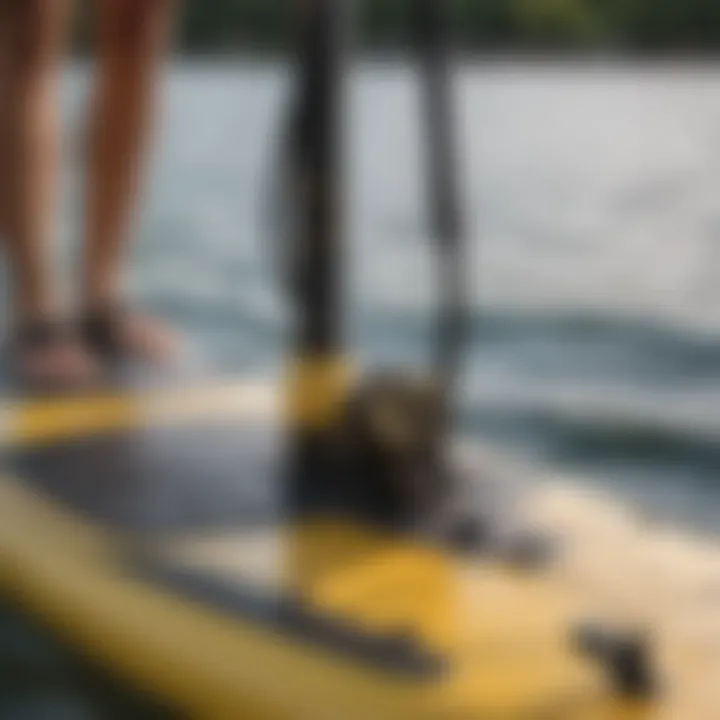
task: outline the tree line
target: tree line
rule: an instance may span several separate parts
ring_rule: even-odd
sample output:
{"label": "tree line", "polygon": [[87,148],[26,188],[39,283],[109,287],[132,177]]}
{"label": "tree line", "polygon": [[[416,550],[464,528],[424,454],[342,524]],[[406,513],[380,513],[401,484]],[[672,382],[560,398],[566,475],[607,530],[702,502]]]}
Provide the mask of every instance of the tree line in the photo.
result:
{"label": "tree line", "polygon": [[[450,5],[455,41],[463,47],[479,51],[551,49],[574,50],[607,48],[632,51],[712,51],[720,48],[720,0],[443,0]],[[181,0],[183,13],[179,34],[180,49],[195,52],[217,52],[257,48],[282,49],[291,41],[297,0]],[[352,0],[356,6],[359,40],[368,46],[397,47],[409,42],[410,15],[414,0]]]}

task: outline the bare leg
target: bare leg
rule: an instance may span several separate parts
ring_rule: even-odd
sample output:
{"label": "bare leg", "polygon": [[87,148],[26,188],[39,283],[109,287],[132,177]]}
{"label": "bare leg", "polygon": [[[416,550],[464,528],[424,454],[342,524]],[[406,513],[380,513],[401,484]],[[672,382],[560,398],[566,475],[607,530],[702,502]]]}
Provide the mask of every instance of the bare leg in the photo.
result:
{"label": "bare leg", "polygon": [[17,360],[22,372],[35,379],[70,379],[88,371],[87,358],[76,343],[37,331],[37,327],[52,320],[58,312],[58,302],[52,269],[51,236],[54,225],[53,219],[58,155],[57,92],[68,6],[67,0],[0,0],[0,27],[4,34],[0,47],[4,52],[4,71],[0,80],[2,123],[0,130],[0,178],[0,216],[10,270],[12,289],[12,317],[17,329],[35,327],[30,342],[30,333],[26,333],[27,342],[20,344]]}
{"label": "bare leg", "polygon": [[[88,314],[102,313],[119,305],[122,297],[122,264],[128,243],[141,180],[143,160],[148,148],[163,59],[173,15],[173,0],[101,0],[99,34],[97,44],[98,78],[90,127],[87,187],[86,249],[84,275],[84,302]],[[149,321],[133,316],[123,320],[120,342],[128,352],[152,355],[167,348],[169,338],[166,333]]]}
{"label": "bare leg", "polygon": [[8,36],[5,83],[4,186],[2,210],[12,273],[14,314],[21,320],[52,314],[56,309],[57,300],[52,281],[50,243],[53,221],[58,150],[57,115],[57,87],[67,9],[67,0],[28,0],[20,3],[13,0],[1,0],[3,8],[5,31]]}
{"label": "bare leg", "polygon": [[7,193],[6,186],[8,174],[9,153],[8,132],[8,108],[10,96],[10,81],[11,43],[10,20],[7,6],[7,0],[0,0],[0,246],[4,243],[7,226]]}

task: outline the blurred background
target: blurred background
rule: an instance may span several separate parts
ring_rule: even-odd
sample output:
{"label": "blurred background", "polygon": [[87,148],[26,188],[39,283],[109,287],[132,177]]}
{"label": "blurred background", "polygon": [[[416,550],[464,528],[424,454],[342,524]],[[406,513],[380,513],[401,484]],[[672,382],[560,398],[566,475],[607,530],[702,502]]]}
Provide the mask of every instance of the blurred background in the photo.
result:
{"label": "blurred background", "polygon": [[[720,3],[709,0],[453,0],[461,150],[473,297],[473,321],[464,382],[462,424],[471,435],[533,462],[548,473],[568,472],[583,482],[610,488],[647,514],[715,535],[720,534],[720,63]],[[210,358],[227,372],[265,373],[280,365],[288,321],[287,300],[280,282],[283,249],[271,233],[277,130],[290,90],[291,3],[268,0],[188,0],[177,35],[176,54],[168,66],[163,121],[135,249],[132,277],[135,292],[189,334]],[[406,17],[412,0],[369,0],[358,4],[357,61],[353,64],[349,119],[348,342],[367,363],[424,364],[431,336],[434,284],[425,212],[418,97]],[[69,260],[77,233],[79,148],[92,65],[88,61],[92,8],[89,2],[78,10],[77,52],[64,77],[63,96],[67,155],[61,251]],[[0,717],[82,718],[50,697],[50,715],[19,715],[8,702]]]}

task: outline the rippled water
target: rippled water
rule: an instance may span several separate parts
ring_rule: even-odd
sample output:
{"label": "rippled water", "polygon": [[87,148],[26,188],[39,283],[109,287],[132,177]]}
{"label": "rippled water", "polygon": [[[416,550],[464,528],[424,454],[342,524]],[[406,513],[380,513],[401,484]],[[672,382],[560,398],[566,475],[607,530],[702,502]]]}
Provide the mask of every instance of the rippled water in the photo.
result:
{"label": "rippled water", "polygon": [[[712,531],[720,530],[720,68],[709,66],[530,65],[464,64],[460,78],[462,143],[474,314],[464,393],[464,421],[469,431],[551,467],[569,469],[626,495],[648,511]],[[136,292],[186,330],[219,364],[251,373],[279,364],[288,314],[274,276],[277,248],[268,235],[266,191],[270,178],[274,130],[287,90],[285,71],[279,65],[179,65],[171,72],[162,138],[131,272]],[[431,256],[424,226],[422,173],[412,68],[399,65],[364,64],[354,76],[351,113],[351,184],[349,341],[367,362],[423,363],[426,354],[433,292]],[[68,75],[65,91],[69,155],[76,146],[87,73],[78,68]],[[70,173],[64,226],[65,248],[75,233],[75,172]]]}
{"label": "rippled water", "polygon": [[[720,527],[720,225],[720,71],[711,66],[540,65],[501,63],[463,65],[460,79],[462,147],[475,324],[467,367],[465,403],[467,426],[519,452],[583,472],[639,498],[644,506],[709,528]],[[269,234],[267,197],[278,114],[287,96],[287,76],[281,65],[179,65],[171,74],[160,147],[131,275],[138,292],[189,331],[216,360],[248,372],[280,361],[287,312],[273,263],[279,250]],[[416,88],[411,66],[364,63],[356,71],[351,92],[350,168],[349,340],[368,361],[424,362],[433,297],[432,257],[426,236]],[[67,79],[68,150],[76,143],[87,75],[79,69]],[[67,229],[71,235],[73,201],[69,201]]]}

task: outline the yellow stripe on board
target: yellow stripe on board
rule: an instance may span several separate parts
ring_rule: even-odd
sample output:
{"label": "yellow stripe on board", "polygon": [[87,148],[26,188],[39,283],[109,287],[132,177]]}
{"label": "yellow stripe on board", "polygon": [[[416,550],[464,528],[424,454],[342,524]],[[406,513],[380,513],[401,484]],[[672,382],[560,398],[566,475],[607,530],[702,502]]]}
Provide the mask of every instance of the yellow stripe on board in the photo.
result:
{"label": "yellow stripe on board", "polygon": [[35,445],[116,431],[162,424],[178,424],[212,418],[224,419],[249,417],[255,419],[272,418],[277,415],[277,395],[268,383],[235,383],[127,394],[56,398],[10,402],[0,407],[0,443],[11,446]]}
{"label": "yellow stripe on board", "polygon": [[0,405],[0,444],[15,446],[40,444],[128,429],[164,424],[180,424],[199,420],[250,417],[255,421],[274,420],[314,427],[323,427],[336,420],[351,387],[353,375],[351,368],[341,359],[301,360],[289,367],[284,385],[278,387],[269,382],[230,382],[157,390],[137,390],[96,395],[35,399],[9,400]]}

